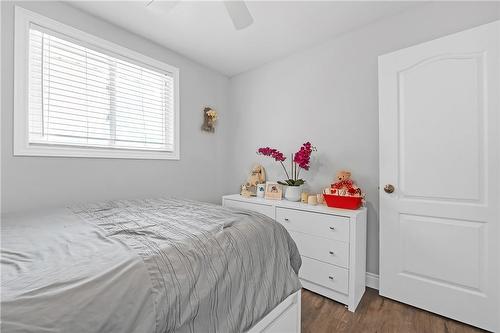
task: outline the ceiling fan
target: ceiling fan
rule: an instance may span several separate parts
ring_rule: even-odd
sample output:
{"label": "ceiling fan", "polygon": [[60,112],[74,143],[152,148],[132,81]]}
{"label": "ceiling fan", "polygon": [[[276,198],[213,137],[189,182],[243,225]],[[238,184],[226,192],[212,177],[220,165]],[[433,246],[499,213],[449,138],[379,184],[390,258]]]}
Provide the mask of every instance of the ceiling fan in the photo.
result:
{"label": "ceiling fan", "polygon": [[[240,30],[245,28],[251,25],[254,21],[252,16],[249,11],[247,6],[244,1],[222,1],[231,19],[236,30]],[[161,1],[163,5],[163,10],[170,10],[178,4],[181,0],[176,1]],[[147,3],[146,7],[150,6],[154,2],[161,2],[158,0],[152,0]]]}

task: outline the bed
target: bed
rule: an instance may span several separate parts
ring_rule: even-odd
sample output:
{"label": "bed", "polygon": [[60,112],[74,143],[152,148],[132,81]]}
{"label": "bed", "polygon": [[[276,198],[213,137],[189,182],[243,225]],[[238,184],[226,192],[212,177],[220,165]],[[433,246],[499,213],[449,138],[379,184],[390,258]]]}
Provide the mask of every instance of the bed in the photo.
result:
{"label": "bed", "polygon": [[65,209],[12,216],[2,221],[1,268],[1,332],[248,332],[300,331],[300,284],[297,275],[301,262],[296,245],[282,226],[265,216],[255,212],[235,210],[205,203],[168,198],[145,200],[125,200],[75,206]]}

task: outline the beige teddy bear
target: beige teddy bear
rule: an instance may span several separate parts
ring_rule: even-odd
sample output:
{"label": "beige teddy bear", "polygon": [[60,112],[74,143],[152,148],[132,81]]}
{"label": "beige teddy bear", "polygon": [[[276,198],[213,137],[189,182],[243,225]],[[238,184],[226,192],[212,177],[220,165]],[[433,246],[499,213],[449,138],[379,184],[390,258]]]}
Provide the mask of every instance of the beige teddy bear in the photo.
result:
{"label": "beige teddy bear", "polygon": [[350,179],[351,175],[351,172],[344,170],[342,170],[336,173],[336,182],[331,185],[331,193],[334,194],[344,196],[362,196],[361,189],[356,186],[354,182]]}
{"label": "beige teddy bear", "polygon": [[255,164],[252,169],[251,174],[248,179],[247,182],[250,186],[255,186],[259,184],[265,183],[266,179],[265,169],[261,165],[257,164]]}
{"label": "beige teddy bear", "polygon": [[245,184],[241,186],[241,190],[240,194],[244,196],[256,196],[257,188],[257,184],[260,184],[265,183],[266,179],[265,169],[261,165],[257,164],[255,164],[252,169],[250,175],[247,180]]}
{"label": "beige teddy bear", "polygon": [[337,182],[340,182],[344,181],[349,180],[351,176],[351,172],[344,170],[340,170],[342,171],[337,172],[336,177]]}

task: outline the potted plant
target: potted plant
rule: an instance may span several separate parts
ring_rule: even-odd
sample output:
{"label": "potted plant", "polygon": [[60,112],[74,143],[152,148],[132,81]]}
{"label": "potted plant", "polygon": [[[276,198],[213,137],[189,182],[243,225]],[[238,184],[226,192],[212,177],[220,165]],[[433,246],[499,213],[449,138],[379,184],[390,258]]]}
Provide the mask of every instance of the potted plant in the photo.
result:
{"label": "potted plant", "polygon": [[285,194],[285,198],[290,201],[299,201],[302,190],[302,185],[306,182],[299,177],[301,169],[309,170],[310,166],[310,157],[313,151],[317,149],[309,142],[305,142],[295,154],[291,154],[290,172],[289,173],[283,162],[287,159],[286,158],[283,153],[275,149],[269,147],[259,148],[257,152],[258,154],[271,157],[280,163],[285,173],[286,177],[285,181],[278,181],[279,184],[286,185]]}

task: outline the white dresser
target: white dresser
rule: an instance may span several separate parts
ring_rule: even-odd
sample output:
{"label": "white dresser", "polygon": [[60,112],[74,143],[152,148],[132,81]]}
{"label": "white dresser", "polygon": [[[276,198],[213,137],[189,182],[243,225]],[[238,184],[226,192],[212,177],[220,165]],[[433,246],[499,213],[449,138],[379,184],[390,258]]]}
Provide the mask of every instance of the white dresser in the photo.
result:
{"label": "white dresser", "polygon": [[287,229],[297,245],[302,258],[302,265],[299,274],[303,287],[329,298],[347,305],[349,310],[354,312],[365,291],[366,259],[366,209],[352,210],[335,209],[322,205],[313,206],[296,202],[268,200],[259,198],[246,198],[237,194],[223,197],[223,206],[257,211],[274,219],[283,225]]}

